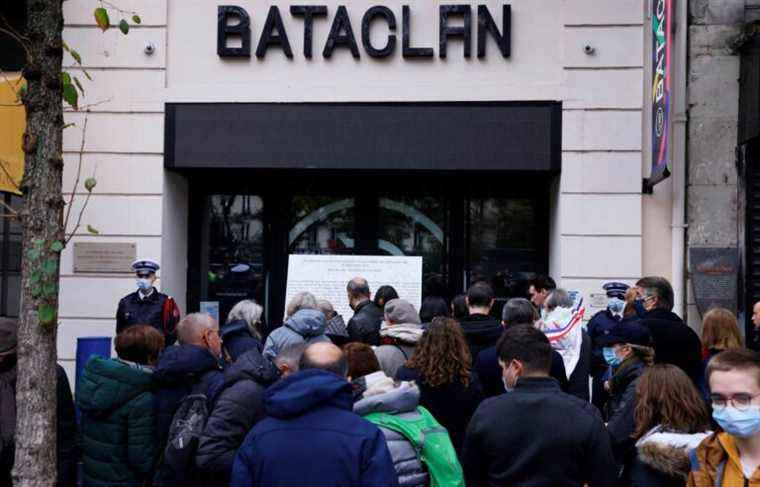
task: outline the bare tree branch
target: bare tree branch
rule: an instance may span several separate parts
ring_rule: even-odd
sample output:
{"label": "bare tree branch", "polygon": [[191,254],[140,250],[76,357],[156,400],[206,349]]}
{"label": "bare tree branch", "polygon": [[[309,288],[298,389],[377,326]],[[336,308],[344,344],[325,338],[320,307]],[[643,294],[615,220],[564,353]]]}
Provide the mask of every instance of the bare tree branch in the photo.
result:
{"label": "bare tree branch", "polygon": [[122,14],[130,14],[135,15],[138,14],[134,11],[123,10],[117,6],[106,0],[99,0],[101,4],[105,6]]}
{"label": "bare tree branch", "polygon": [[10,164],[9,162],[3,159],[0,159],[0,169],[4,174],[8,180],[16,189],[20,191],[20,182],[15,181],[14,179],[9,172],[6,166]]}
{"label": "bare tree branch", "polygon": [[7,76],[5,72],[0,67],[0,74],[9,87],[16,96],[17,99],[20,99],[19,91],[17,89]]}
{"label": "bare tree branch", "polygon": [[[88,121],[88,116],[86,111],[83,124],[80,148],[78,155],[78,163],[75,181],[67,206],[66,212],[63,225],[64,233],[67,227],[74,197],[80,180],[83,161],[83,157],[86,133]],[[89,200],[89,193],[87,198]],[[81,212],[80,214],[80,220],[81,218]],[[84,205],[82,209],[84,209]]]}

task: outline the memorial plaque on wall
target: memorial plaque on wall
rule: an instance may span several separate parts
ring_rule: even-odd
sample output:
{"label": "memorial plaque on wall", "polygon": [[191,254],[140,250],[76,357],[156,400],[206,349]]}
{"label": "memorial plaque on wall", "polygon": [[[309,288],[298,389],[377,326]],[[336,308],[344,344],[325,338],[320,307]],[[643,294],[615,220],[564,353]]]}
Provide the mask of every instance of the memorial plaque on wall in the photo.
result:
{"label": "memorial plaque on wall", "polygon": [[74,242],[74,272],[79,273],[132,273],[131,265],[136,258],[136,243],[88,242]]}
{"label": "memorial plaque on wall", "polygon": [[712,307],[723,307],[732,311],[737,310],[738,274],[738,257],[736,248],[698,248],[689,249],[689,257],[696,304],[701,316]]}

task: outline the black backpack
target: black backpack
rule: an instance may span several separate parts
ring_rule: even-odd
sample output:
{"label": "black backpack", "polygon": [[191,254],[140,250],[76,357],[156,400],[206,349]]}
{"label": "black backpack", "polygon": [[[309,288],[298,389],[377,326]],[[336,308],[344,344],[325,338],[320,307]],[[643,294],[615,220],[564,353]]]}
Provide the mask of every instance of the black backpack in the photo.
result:
{"label": "black backpack", "polygon": [[212,400],[203,392],[207,384],[205,374],[187,396],[183,398],[172,419],[162,463],[162,467],[170,472],[170,477],[175,485],[193,485],[197,480],[197,470],[195,466],[195,459],[201,436],[210,415],[213,401],[218,392],[213,388],[209,392]]}

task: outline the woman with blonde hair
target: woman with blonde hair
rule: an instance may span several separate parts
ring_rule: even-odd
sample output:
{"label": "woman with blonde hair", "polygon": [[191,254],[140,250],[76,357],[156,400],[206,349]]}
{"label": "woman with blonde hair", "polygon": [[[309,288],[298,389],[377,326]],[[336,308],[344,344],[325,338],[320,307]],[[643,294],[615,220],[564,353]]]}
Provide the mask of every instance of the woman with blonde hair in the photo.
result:
{"label": "woman with blonde hair", "polygon": [[636,442],[636,451],[626,459],[621,485],[629,487],[667,487],[684,486],[690,470],[689,451],[697,447],[703,439],[709,436],[710,417],[706,406],[690,378],[679,368],[670,364],[659,364],[649,367],[641,376],[636,387],[635,428],[633,438]]}
{"label": "woman with blonde hair", "polygon": [[701,339],[703,348],[702,355],[703,359],[702,366],[702,373],[698,376],[697,385],[705,400],[709,405],[709,391],[708,384],[705,378],[705,373],[708,362],[714,356],[723,351],[730,349],[743,347],[743,341],[735,314],[727,309],[718,307],[710,309],[705,315],[702,322],[702,330]]}
{"label": "woman with blonde hair", "polygon": [[396,373],[396,380],[416,382],[420,390],[420,405],[426,408],[449,431],[454,448],[460,453],[467,426],[482,398],[482,389],[473,371],[470,351],[459,323],[452,318],[436,317],[431,323],[417,344],[411,357]]}

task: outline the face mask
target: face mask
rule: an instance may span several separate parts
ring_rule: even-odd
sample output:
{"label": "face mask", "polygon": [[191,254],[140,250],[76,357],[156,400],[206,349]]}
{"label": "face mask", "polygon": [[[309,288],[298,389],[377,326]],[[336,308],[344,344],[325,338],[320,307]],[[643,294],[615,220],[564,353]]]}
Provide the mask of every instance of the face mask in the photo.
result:
{"label": "face mask", "polygon": [[741,411],[733,407],[727,406],[721,409],[713,409],[713,417],[718,424],[727,432],[732,435],[741,438],[747,438],[752,436],[760,430],[760,408],[756,406],[751,406],[745,411]]}
{"label": "face mask", "polygon": [[617,315],[622,314],[623,310],[625,306],[625,301],[617,297],[613,297],[608,300],[608,310],[612,313]]}
{"label": "face mask", "polygon": [[148,278],[137,278],[136,282],[138,289],[147,291],[148,290],[152,288],[152,283],[150,279]]}
{"label": "face mask", "polygon": [[647,312],[646,308],[644,306],[644,299],[636,299],[634,302],[634,308],[638,317],[640,318],[644,318]]}
{"label": "face mask", "polygon": [[617,356],[614,351],[613,347],[604,347],[602,353],[603,351],[603,356],[608,365],[612,367],[616,367],[620,365],[621,361]]}

